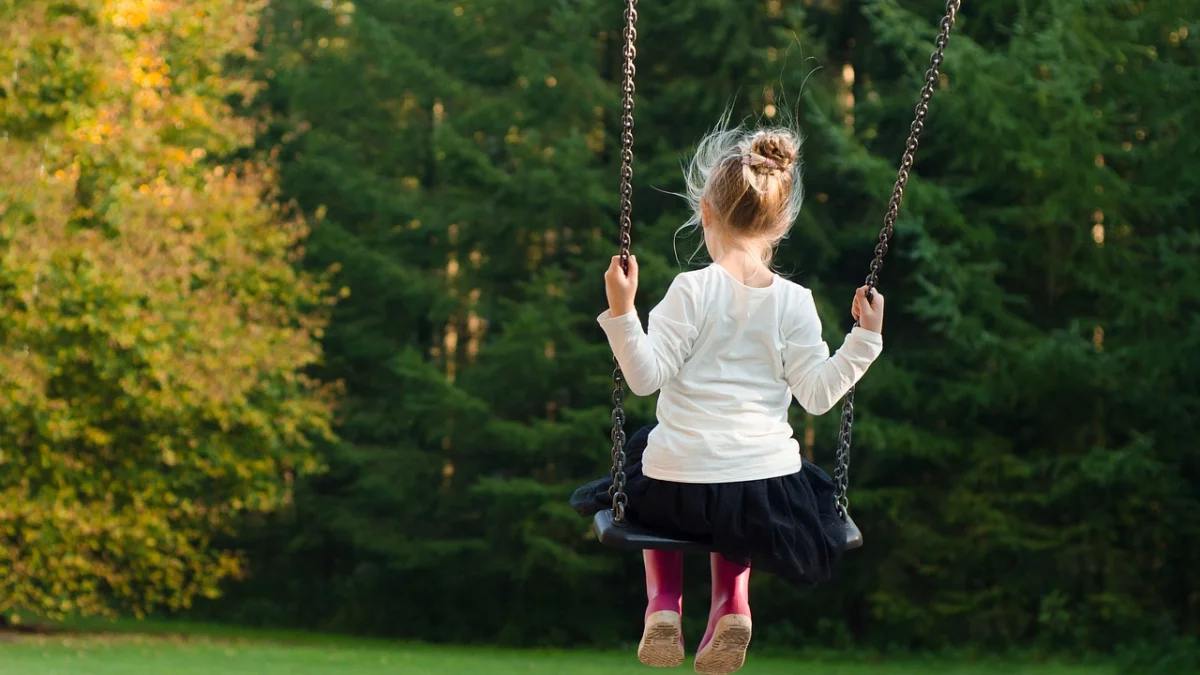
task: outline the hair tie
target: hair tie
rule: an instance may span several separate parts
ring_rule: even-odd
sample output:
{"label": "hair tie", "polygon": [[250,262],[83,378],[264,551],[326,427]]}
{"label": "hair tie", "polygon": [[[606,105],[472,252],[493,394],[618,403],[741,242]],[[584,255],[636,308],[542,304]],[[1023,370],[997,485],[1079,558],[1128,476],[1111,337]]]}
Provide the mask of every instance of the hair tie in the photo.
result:
{"label": "hair tie", "polygon": [[748,167],[763,167],[770,170],[782,170],[783,168],[780,163],[772,159],[756,153],[751,152],[741,155],[741,161],[742,165]]}

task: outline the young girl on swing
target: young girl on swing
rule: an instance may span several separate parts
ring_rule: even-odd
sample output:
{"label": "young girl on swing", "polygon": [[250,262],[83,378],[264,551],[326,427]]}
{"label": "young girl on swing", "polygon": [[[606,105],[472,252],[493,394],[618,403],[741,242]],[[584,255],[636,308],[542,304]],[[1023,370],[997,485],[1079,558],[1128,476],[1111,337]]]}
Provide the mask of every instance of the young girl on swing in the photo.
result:
{"label": "young girl on swing", "polygon": [[[626,273],[615,256],[605,276],[609,309],[598,318],[633,394],[647,396],[658,390],[657,425],[634,434],[626,448],[630,520],[672,537],[711,539],[716,553],[711,554],[712,594],[707,630],[695,658],[695,671],[707,675],[731,673],[742,667],[751,632],[748,584],[751,566],[804,586],[824,582],[846,543],[842,523],[835,510],[834,485],[827,474],[802,459],[787,416],[792,396],[813,415],[827,412],[859,380],[882,350],[883,297],[877,293],[868,303],[865,287],[857,289],[851,314],[860,323],[831,358],[810,290],[777,276],[769,266],[774,251],[797,217],[802,198],[797,135],[786,129],[751,130],[719,128],[702,141],[686,174],[689,201],[713,263],[702,269],[679,274],[649,317],[649,331],[644,333],[634,305],[638,281],[638,262],[632,257]],[[638,657],[646,666],[675,667],[684,661],[682,634],[682,553],[644,551],[648,603]],[[610,508],[609,478],[581,487],[571,500],[583,515]]]}

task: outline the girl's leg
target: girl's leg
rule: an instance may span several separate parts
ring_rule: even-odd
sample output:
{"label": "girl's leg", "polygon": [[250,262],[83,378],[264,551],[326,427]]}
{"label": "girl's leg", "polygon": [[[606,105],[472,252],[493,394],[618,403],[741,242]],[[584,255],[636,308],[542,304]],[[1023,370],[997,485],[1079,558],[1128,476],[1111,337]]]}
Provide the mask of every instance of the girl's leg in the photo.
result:
{"label": "girl's leg", "polygon": [[683,554],[679,552],[645,550],[643,554],[645,564],[648,605],[646,615],[659,611],[671,611],[677,614],[681,613],[683,586]]}
{"label": "girl's leg", "polygon": [[741,668],[744,663],[746,651],[751,638],[751,623],[748,588],[750,568],[726,561],[719,553],[712,553],[710,562],[712,571],[712,596],[709,620],[706,633],[696,657],[695,671],[704,675],[725,675]]}
{"label": "girl's leg", "polygon": [[646,665],[656,667],[675,667],[681,665],[684,659],[684,651],[681,626],[682,589],[683,573],[683,557],[681,552],[655,551],[648,550],[643,552],[646,574],[646,582],[648,603],[645,615],[644,633],[638,649],[639,660]]}

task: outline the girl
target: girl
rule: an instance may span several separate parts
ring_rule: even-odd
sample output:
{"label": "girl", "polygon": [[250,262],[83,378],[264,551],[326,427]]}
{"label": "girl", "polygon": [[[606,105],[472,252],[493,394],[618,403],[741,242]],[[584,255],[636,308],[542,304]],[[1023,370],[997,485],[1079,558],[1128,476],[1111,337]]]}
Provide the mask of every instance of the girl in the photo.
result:
{"label": "girl", "polygon": [[[718,129],[703,140],[687,172],[688,198],[714,264],[677,276],[660,304],[650,313],[648,333],[643,332],[634,304],[638,280],[637,259],[631,258],[627,274],[615,256],[605,276],[609,309],[598,318],[633,394],[647,396],[658,390],[657,426],[637,432],[627,444],[629,519],[672,536],[710,539],[718,553],[711,554],[712,594],[708,626],[694,661],[696,673],[731,674],[743,665],[752,630],[747,588],[751,566],[801,585],[825,581],[844,544],[843,526],[835,511],[833,483],[826,473],[802,460],[787,415],[792,396],[813,415],[829,411],[881,353],[884,298],[877,292],[869,303],[863,286],[855,294],[851,314],[860,323],[831,358],[810,291],[771,272],[771,256],[797,216],[802,197],[797,135],[787,130]],[[684,662],[680,617],[682,605],[682,553],[644,551],[648,603],[638,657],[646,665],[671,668]],[[608,478],[580,487],[571,501],[586,516],[611,506]]]}

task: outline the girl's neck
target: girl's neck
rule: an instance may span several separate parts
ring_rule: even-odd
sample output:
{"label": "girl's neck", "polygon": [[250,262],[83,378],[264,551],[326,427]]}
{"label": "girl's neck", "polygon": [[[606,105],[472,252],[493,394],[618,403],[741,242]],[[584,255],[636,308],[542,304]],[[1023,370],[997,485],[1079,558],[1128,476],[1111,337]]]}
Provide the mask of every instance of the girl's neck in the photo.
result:
{"label": "girl's neck", "polygon": [[763,287],[770,286],[773,281],[774,274],[763,261],[762,253],[740,248],[724,248],[713,256],[714,263],[721,266],[737,280],[747,286],[754,287]]}

